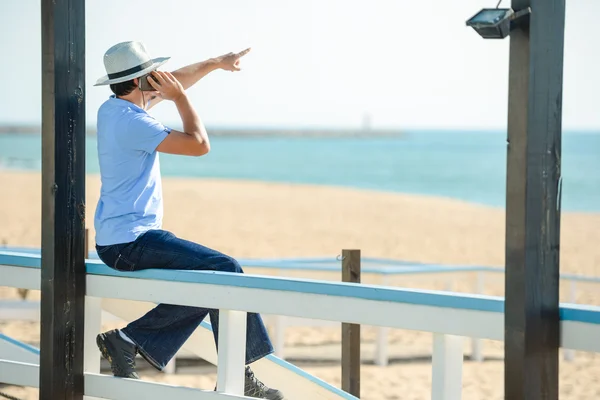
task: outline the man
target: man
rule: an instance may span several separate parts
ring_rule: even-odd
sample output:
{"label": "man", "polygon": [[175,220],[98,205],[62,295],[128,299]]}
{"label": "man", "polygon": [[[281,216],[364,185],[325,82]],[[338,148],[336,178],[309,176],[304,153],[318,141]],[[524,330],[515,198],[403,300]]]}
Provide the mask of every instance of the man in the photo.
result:
{"label": "man", "polygon": [[[250,48],[236,54],[232,53],[185,67],[171,73],[156,70],[170,58],[150,58],[140,42],[123,42],[112,47],[105,53],[104,60],[107,75],[97,81],[96,85],[109,85],[114,94],[99,108],[97,121],[98,154],[101,178],[101,192],[95,215],[96,247],[100,259],[110,267],[120,271],[135,271],[152,268],[222,271],[244,273],[236,260],[217,251],[177,237],[172,233],[161,229],[163,213],[161,178],[158,152],[194,156],[202,156],[210,151],[208,133],[184,91],[213,70],[240,71],[240,58],[249,52]],[[208,314],[211,321],[215,342],[218,337],[218,310],[184,306],[160,304],[138,320],[132,322],[123,329],[106,332],[97,336],[97,344],[104,358],[108,360],[115,376],[139,379],[135,363],[136,352],[161,371]],[[273,348],[262,320],[258,314],[248,313],[247,330],[245,396],[283,400],[282,392],[267,387],[254,376],[249,364],[273,352]],[[184,128],[180,131],[166,127],[145,111],[163,100],[174,101]],[[154,90],[141,90],[145,78]]]}

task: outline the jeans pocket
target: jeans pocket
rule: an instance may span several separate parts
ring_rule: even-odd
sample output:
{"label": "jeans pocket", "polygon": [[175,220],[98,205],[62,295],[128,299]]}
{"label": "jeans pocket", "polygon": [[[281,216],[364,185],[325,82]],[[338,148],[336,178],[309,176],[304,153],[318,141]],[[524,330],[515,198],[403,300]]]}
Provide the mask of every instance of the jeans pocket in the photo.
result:
{"label": "jeans pocket", "polygon": [[135,263],[131,262],[128,258],[123,255],[123,253],[119,253],[114,262],[113,267],[115,270],[122,271],[133,271],[135,268]]}
{"label": "jeans pocket", "polygon": [[119,271],[132,271],[135,267],[136,262],[133,257],[133,252],[134,242],[129,243],[106,246],[99,249],[98,254],[99,258],[108,266]]}

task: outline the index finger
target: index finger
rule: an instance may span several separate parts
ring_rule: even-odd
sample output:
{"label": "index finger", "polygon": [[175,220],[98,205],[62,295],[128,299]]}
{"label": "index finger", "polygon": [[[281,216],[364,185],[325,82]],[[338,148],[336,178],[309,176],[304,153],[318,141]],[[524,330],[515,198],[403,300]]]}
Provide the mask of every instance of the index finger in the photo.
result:
{"label": "index finger", "polygon": [[238,53],[237,56],[238,58],[242,57],[247,54],[251,51],[251,48],[248,48]]}
{"label": "index finger", "polygon": [[156,70],[154,70],[153,72],[152,70],[152,75],[157,82],[162,85],[165,81],[164,72]]}

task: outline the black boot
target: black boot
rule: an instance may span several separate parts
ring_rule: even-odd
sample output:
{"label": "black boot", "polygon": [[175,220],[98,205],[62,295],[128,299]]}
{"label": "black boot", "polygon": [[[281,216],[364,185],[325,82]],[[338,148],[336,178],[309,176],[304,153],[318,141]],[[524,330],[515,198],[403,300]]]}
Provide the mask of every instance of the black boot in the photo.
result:
{"label": "black boot", "polygon": [[97,345],[101,352],[103,357],[109,361],[113,375],[117,377],[122,377],[136,379],[140,379],[136,371],[135,356],[136,358],[136,346],[122,338],[118,330],[112,330],[98,335],[96,339]]}

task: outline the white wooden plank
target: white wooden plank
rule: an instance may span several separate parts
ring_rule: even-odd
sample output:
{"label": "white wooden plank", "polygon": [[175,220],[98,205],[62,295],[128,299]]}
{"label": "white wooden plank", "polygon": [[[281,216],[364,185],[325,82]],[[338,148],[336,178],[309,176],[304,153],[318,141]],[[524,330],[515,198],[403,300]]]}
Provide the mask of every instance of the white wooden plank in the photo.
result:
{"label": "white wooden plank", "polygon": [[0,339],[0,359],[9,360],[24,363],[39,364],[39,355],[31,351],[13,343],[12,342]]}
{"label": "white wooden plank", "polygon": [[[0,320],[29,321],[40,321],[40,304],[39,300],[0,300]],[[107,322],[117,322],[121,320],[110,313],[102,312],[102,321]]]}
{"label": "white wooden plank", "polygon": [[432,381],[431,400],[460,400],[462,396],[462,379],[463,357],[463,337],[440,334],[434,334],[432,369]]}
{"label": "white wooden plank", "polygon": [[113,376],[86,373],[84,378],[85,380],[85,391],[86,395],[104,399],[119,400],[129,400],[133,399],[154,400],[174,399],[181,400],[216,400],[239,399],[252,399],[248,397],[220,393],[209,390],[202,390],[178,386],[132,379],[111,377]]}
{"label": "white wooden plank", "polygon": [[[275,290],[258,289],[207,284],[187,283],[88,275],[87,280],[88,294],[93,296],[148,301],[155,303],[180,304],[184,305],[217,308],[327,320],[432,332],[442,332],[459,336],[478,337],[503,341],[504,324],[503,313],[448,308],[382,301]],[[440,318],[440,312],[444,313],[444,318]]]}
{"label": "white wooden plank", "polygon": [[[341,322],[317,319],[283,316],[285,328],[294,327],[339,327]],[[269,325],[275,326],[277,323],[278,315],[272,315],[262,314],[264,322]]]}
{"label": "white wooden plank", "polygon": [[9,287],[36,290],[40,290],[41,274],[41,269],[37,268],[20,267],[7,265],[0,265],[0,286],[5,286]]}
{"label": "white wooden plank", "polygon": [[23,363],[1,359],[0,360],[0,383],[3,383],[13,385],[39,388],[39,365],[27,363]]}
{"label": "white wooden plank", "polygon": [[217,391],[225,393],[240,395],[244,395],[244,382],[245,376],[244,372],[246,347],[246,329],[247,313],[240,311],[220,309],[219,314],[219,337]]}
{"label": "white wooden plank", "polygon": [[600,332],[600,325],[573,321],[561,321],[561,347],[568,349],[578,350],[582,351],[600,353]]}

